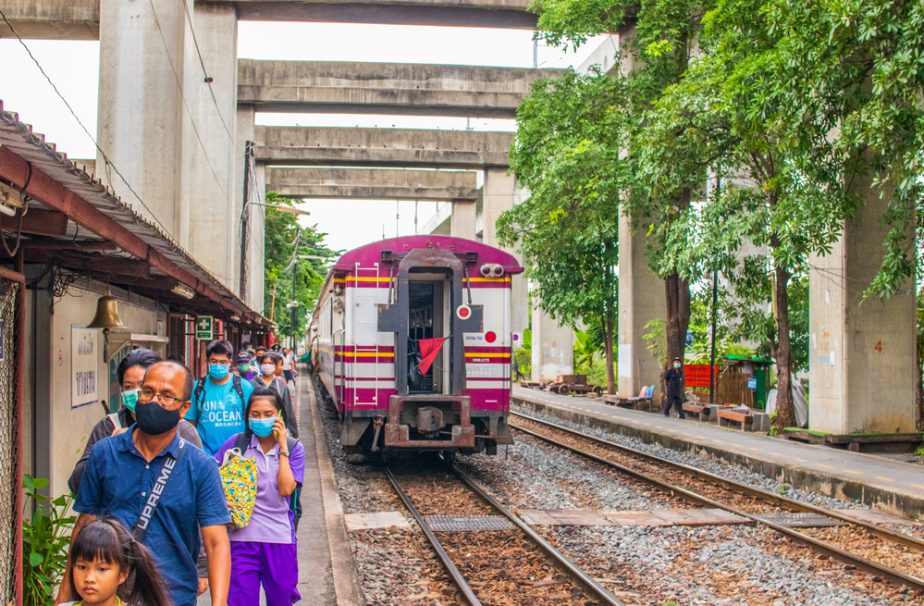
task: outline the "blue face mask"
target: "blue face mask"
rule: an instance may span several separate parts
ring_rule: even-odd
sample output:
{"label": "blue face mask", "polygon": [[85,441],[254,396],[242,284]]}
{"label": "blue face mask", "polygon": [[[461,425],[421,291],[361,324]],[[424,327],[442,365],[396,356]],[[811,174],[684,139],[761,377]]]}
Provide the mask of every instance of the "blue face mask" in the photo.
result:
{"label": "blue face mask", "polygon": [[272,417],[273,418],[254,418],[248,419],[249,426],[252,432],[259,437],[267,437],[272,433],[276,418]]}
{"label": "blue face mask", "polygon": [[209,374],[211,378],[217,380],[221,380],[227,377],[229,373],[229,366],[224,364],[209,364]]}

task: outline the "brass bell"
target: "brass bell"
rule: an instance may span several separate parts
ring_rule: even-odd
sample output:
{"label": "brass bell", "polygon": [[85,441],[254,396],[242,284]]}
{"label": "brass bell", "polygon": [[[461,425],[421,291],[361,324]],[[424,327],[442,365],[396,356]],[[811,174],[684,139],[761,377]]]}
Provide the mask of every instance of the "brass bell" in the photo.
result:
{"label": "brass bell", "polygon": [[106,329],[117,328],[123,328],[125,327],[119,315],[116,298],[107,290],[106,294],[98,299],[96,313],[93,319],[87,328],[102,328]]}

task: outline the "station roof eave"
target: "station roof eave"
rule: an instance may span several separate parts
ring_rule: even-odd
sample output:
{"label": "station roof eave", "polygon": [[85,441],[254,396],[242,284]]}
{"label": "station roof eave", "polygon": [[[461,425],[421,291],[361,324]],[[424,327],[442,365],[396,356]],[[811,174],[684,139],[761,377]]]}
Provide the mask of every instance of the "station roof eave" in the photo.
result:
{"label": "station roof eave", "polygon": [[[0,180],[30,199],[29,212],[12,220],[3,219],[4,230],[19,231],[25,261],[60,265],[76,272],[120,284],[142,294],[169,304],[176,309],[223,316],[241,324],[250,324],[269,329],[274,324],[257,311],[253,310],[181,247],[177,241],[161,227],[124,202],[99,180],[81,168],[19,119],[18,113],[6,111],[0,100]],[[170,291],[181,283],[195,293],[191,300]]]}

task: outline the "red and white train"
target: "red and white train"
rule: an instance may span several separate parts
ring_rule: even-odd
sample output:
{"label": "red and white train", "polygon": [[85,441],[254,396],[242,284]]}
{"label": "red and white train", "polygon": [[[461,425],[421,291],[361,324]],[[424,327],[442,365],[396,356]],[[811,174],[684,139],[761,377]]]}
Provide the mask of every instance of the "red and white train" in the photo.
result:
{"label": "red and white train", "polygon": [[430,235],[393,238],[345,252],[329,272],[311,323],[312,357],[321,388],[337,409],[342,420],[341,443],[346,452],[374,452],[383,449],[435,450],[494,453],[498,444],[512,443],[507,421],[511,389],[511,276],[524,271],[511,254],[481,243],[448,236]]}

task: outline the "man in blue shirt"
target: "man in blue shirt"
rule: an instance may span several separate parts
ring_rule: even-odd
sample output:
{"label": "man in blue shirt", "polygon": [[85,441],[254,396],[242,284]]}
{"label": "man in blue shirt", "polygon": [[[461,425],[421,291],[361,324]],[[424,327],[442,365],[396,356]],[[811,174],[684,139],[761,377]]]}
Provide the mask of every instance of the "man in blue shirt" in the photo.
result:
{"label": "man in blue shirt", "polygon": [[[199,529],[208,559],[208,575],[212,606],[226,606],[230,579],[230,545],[226,526],[230,519],[217,466],[213,460],[200,450],[190,446],[177,435],[177,426],[182,415],[188,412],[193,381],[191,371],[176,362],[160,362],[150,367],[145,374],[136,406],[136,422],[127,432],[101,440],[92,449],[74,506],[80,514],[72,534],[72,541],[85,525],[100,517],[114,517],[137,536],[143,535],[143,543],[153,554],[176,606],[195,606],[198,588],[196,562],[200,547]],[[70,580],[66,577],[62,583],[56,604],[80,598],[70,594]],[[167,468],[172,468],[165,483],[155,484]],[[134,527],[141,525],[142,512],[146,512],[146,532]],[[152,499],[151,494],[160,494],[160,499]]]}
{"label": "man in blue shirt", "polygon": [[194,389],[191,407],[185,418],[196,426],[202,439],[204,451],[212,457],[230,437],[245,430],[243,415],[248,400],[253,391],[253,385],[230,372],[233,353],[232,344],[222,340],[214,340],[207,346],[208,374],[197,382]]}

